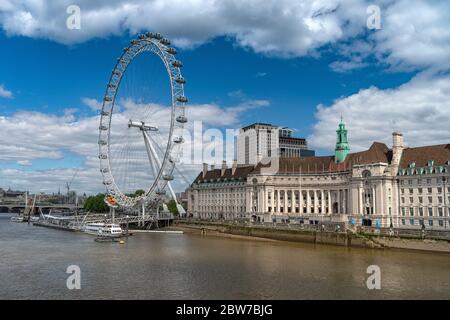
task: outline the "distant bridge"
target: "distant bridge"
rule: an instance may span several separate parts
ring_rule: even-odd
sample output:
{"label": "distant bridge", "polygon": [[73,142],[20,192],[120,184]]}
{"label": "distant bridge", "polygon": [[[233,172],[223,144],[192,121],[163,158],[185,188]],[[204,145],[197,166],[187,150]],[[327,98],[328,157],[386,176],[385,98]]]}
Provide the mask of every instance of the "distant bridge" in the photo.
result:
{"label": "distant bridge", "polygon": [[[34,213],[32,214],[38,214],[43,211],[48,211],[51,209],[61,209],[71,211],[82,208],[83,207],[75,205],[69,204],[35,204],[34,209]],[[0,213],[19,213],[24,211],[25,209],[25,204],[11,203],[0,203]]]}

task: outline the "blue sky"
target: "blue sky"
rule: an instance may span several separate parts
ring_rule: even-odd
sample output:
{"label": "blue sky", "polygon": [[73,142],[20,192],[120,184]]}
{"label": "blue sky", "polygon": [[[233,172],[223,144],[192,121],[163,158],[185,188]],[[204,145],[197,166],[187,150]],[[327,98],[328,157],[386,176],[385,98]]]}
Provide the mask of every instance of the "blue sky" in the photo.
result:
{"label": "blue sky", "polygon": [[[353,152],[366,148],[375,140],[390,144],[390,134],[394,129],[404,132],[407,144],[418,145],[448,142],[450,79],[448,72],[450,65],[450,9],[445,1],[375,1],[381,9],[381,30],[371,30],[366,27],[368,1],[302,1],[250,1],[245,5],[239,2],[226,1],[222,3],[186,1],[182,5],[175,1],[164,2],[163,9],[153,1],[70,1],[81,7],[81,30],[68,30],[65,26],[67,1],[55,3],[8,0],[0,4],[0,141],[0,187],[25,188],[30,184],[43,191],[55,191],[80,167],[85,173],[79,174],[78,188],[91,193],[102,189],[97,170],[96,147],[98,104],[101,99],[111,71],[123,48],[141,31],[158,31],[170,38],[179,51],[178,58],[184,62],[183,75],[188,81],[186,92],[192,109],[200,110],[208,127],[235,128],[254,122],[268,122],[297,129],[296,135],[307,138],[319,154],[327,154],[333,151],[335,129],[340,115],[344,116],[350,131],[350,142]],[[174,10],[185,11],[187,7],[192,12],[173,19]],[[252,105],[235,112],[234,106]],[[190,168],[187,174],[194,175],[198,168]]]}
{"label": "blue sky", "polygon": [[[297,129],[299,135],[306,136],[311,133],[315,110],[318,104],[330,105],[337,98],[353,94],[364,88],[375,86],[381,89],[394,88],[408,81],[414,76],[415,72],[387,72],[383,66],[375,65],[348,73],[336,73],[328,66],[334,61],[341,59],[329,48],[323,48],[319,57],[301,57],[288,59],[277,57],[268,57],[234,45],[233,41],[224,37],[219,37],[197,48],[182,50],[178,56],[184,63],[183,74],[189,81],[186,91],[192,104],[216,103],[222,106],[230,106],[235,104],[236,100],[248,98],[269,100],[272,104],[261,113],[258,109],[244,114],[240,124],[246,124],[255,121],[276,123]],[[15,98],[2,101],[2,114],[9,115],[19,110],[30,110],[63,115],[66,108],[78,108],[81,115],[95,113],[81,101],[83,96],[101,100],[110,72],[123,48],[129,44],[131,37],[127,36],[104,39],[94,39],[81,44],[67,45],[56,43],[52,41],[22,37],[7,37],[4,32],[0,36],[1,51],[0,56],[1,61],[11,61],[0,65],[1,81],[8,84],[8,89],[13,91]]]}

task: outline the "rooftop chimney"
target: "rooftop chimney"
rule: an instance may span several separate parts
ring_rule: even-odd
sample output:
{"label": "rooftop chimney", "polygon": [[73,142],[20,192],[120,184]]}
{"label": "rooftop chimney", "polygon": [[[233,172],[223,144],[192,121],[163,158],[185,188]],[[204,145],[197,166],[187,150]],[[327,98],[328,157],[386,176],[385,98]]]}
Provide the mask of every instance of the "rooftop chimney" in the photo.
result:
{"label": "rooftop chimney", "polygon": [[234,175],[237,168],[237,161],[238,160],[234,159],[232,165],[232,175]]}
{"label": "rooftop chimney", "polygon": [[203,177],[204,179],[208,170],[208,166],[207,163],[203,163],[203,169],[202,174],[203,172]]}
{"label": "rooftop chimney", "polygon": [[393,134],[392,159],[391,163],[392,167],[392,175],[397,175],[404,147],[403,142],[403,136],[402,134],[398,132],[394,132]]}
{"label": "rooftop chimney", "polygon": [[221,176],[224,176],[225,172],[227,168],[227,164],[225,160],[223,160],[222,163],[221,172]]}

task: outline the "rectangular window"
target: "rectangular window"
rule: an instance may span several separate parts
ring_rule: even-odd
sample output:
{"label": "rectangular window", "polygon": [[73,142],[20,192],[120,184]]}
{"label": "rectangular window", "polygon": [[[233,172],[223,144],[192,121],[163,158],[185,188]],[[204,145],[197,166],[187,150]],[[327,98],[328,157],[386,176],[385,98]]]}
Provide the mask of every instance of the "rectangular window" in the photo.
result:
{"label": "rectangular window", "polygon": [[439,220],[438,222],[440,227],[443,227],[444,225],[444,221],[443,220]]}
{"label": "rectangular window", "polygon": [[405,223],[405,219],[402,219],[402,225],[403,225],[407,224]]}
{"label": "rectangular window", "polygon": [[419,197],[418,200],[419,198],[419,203],[423,203],[423,197]]}
{"label": "rectangular window", "polygon": [[410,216],[414,216],[414,208],[411,207],[410,210]]}
{"label": "rectangular window", "polygon": [[429,226],[433,226],[433,220],[429,220],[429,222],[428,220]]}
{"label": "rectangular window", "polygon": [[408,184],[411,185],[412,185],[412,180],[408,180]]}
{"label": "rectangular window", "polygon": [[437,190],[438,193],[442,193],[442,188],[440,187],[438,187]]}
{"label": "rectangular window", "polygon": [[443,209],[442,208],[438,208],[438,213],[441,218],[443,215]]}
{"label": "rectangular window", "polygon": [[428,208],[428,212],[429,216],[433,216],[433,208],[429,207],[431,208]]}
{"label": "rectangular window", "polygon": [[414,219],[410,219],[410,225],[414,225],[415,223],[414,224]]}
{"label": "rectangular window", "polygon": [[422,194],[423,190],[422,188],[418,188],[418,193],[421,194]]}
{"label": "rectangular window", "polygon": [[419,215],[422,216],[423,216],[423,208],[419,208]]}
{"label": "rectangular window", "polygon": [[402,214],[404,217],[405,215],[405,208],[403,207],[401,208]]}
{"label": "rectangular window", "polygon": [[413,194],[413,189],[411,187],[409,190],[409,194]]}

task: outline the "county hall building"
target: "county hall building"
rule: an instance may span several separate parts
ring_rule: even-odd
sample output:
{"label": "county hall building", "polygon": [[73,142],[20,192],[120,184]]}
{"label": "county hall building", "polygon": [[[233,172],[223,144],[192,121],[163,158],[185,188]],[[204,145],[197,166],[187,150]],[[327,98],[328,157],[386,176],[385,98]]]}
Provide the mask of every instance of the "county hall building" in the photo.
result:
{"label": "county hall building", "polygon": [[428,229],[450,229],[450,144],[415,147],[404,147],[402,133],[392,133],[392,148],[383,143],[375,142],[364,152],[350,153],[346,126],[341,119],[337,133],[335,154],[331,156],[285,157],[273,158],[269,164],[238,165],[236,160],[229,169],[224,162],[220,168],[209,167],[205,163],[202,170],[187,190],[188,206],[188,213],[199,219],[226,220],[238,220],[242,219],[263,222],[281,222],[317,224],[323,221],[349,222],[358,225],[403,228],[422,228],[422,224]]}

